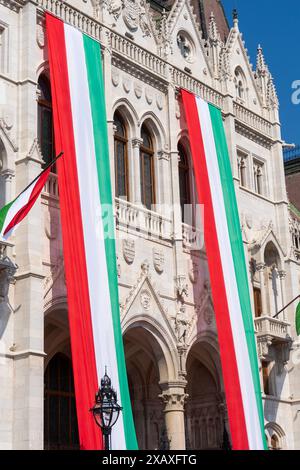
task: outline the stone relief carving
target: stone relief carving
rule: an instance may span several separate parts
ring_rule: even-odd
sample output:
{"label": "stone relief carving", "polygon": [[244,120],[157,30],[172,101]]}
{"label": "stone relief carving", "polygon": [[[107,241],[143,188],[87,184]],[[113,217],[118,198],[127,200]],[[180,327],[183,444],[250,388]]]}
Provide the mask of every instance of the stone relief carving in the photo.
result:
{"label": "stone relief carving", "polygon": [[151,305],[151,295],[148,290],[143,289],[140,295],[140,302],[144,310],[148,311],[150,309]]}
{"label": "stone relief carving", "polygon": [[178,345],[186,345],[186,340],[189,330],[191,323],[191,319],[190,319],[186,310],[186,306],[183,304],[181,304],[178,311],[177,312],[175,318],[175,330],[177,337]]}
{"label": "stone relief carving", "polygon": [[132,31],[136,31],[139,25],[139,12],[140,8],[138,2],[135,0],[123,0],[123,17],[124,21],[128,28]]}
{"label": "stone relief carving", "polygon": [[120,75],[116,72],[112,72],[112,82],[115,87],[117,87],[119,85],[120,79]]}
{"label": "stone relief carving", "polygon": [[179,299],[180,300],[184,300],[185,297],[188,297],[188,284],[187,284],[185,275],[179,275],[175,278],[176,292],[177,296]]}
{"label": "stone relief carving", "polygon": [[8,295],[9,285],[13,280],[17,267],[9,258],[5,256],[4,258],[0,260],[0,302],[4,301]]}
{"label": "stone relief carving", "polygon": [[164,268],[164,253],[161,249],[154,247],[153,250],[153,262],[155,270],[160,274],[163,272]]}
{"label": "stone relief carving", "polygon": [[191,259],[188,262],[189,266],[188,267],[189,278],[192,283],[195,284],[196,284],[199,276],[199,268],[197,263]]}
{"label": "stone relief carving", "polygon": [[135,256],[135,241],[132,239],[123,239],[122,243],[123,245],[123,255],[125,260],[128,264],[132,264],[134,260]]}
{"label": "stone relief carving", "polygon": [[105,0],[105,4],[106,2],[108,12],[112,15],[115,20],[117,20],[119,17],[121,13],[122,7],[122,1],[120,0]]}
{"label": "stone relief carving", "polygon": [[137,83],[135,83],[134,87],[134,91],[137,98],[140,99],[142,95],[143,90],[141,85]]}
{"label": "stone relief carving", "polygon": [[145,0],[122,0],[123,8],[123,18],[125,23],[129,30],[133,32],[140,28],[144,36],[151,36],[151,29],[149,15],[149,6]]}
{"label": "stone relief carving", "polygon": [[39,24],[41,23],[37,24],[36,38],[38,46],[42,49],[45,45],[45,30],[43,24]]}

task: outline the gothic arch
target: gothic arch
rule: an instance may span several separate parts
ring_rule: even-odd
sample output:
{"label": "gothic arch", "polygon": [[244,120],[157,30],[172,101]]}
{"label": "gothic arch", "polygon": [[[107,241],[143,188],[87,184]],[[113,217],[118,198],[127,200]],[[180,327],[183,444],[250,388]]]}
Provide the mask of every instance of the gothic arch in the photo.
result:
{"label": "gothic arch", "polygon": [[272,447],[272,439],[274,439],[274,435],[276,437],[276,441],[278,444],[277,450],[284,449],[286,446],[286,437],[285,433],[281,427],[281,426],[274,422],[270,422],[265,425],[265,426],[267,442],[268,442],[269,449],[275,449],[275,447]]}
{"label": "gothic arch", "polygon": [[157,117],[152,111],[146,111],[142,116],[139,121],[139,126],[141,130],[142,125],[144,124],[148,127],[154,138],[154,148],[155,152],[160,151],[158,150],[163,150],[167,141],[166,137],[166,133],[163,126],[161,122]]}
{"label": "gothic arch", "polygon": [[282,258],[280,251],[281,251],[277,245],[276,240],[268,240],[263,249],[264,261],[267,266],[270,267],[274,265],[279,269],[281,269],[284,264],[284,260]]}
{"label": "gothic arch", "polygon": [[[176,378],[178,367],[178,361],[173,338],[171,336],[162,325],[160,325],[150,317],[146,317],[144,313],[143,315],[131,317],[128,323],[124,325],[123,334],[124,339],[129,332],[138,329],[145,332],[153,351],[153,355],[152,359],[156,361],[159,369],[160,381],[176,380]],[[141,345],[142,349],[143,345]]]}
{"label": "gothic arch", "polygon": [[196,333],[191,339],[189,347],[187,351],[187,363],[192,352],[197,359],[204,364],[206,368],[208,368],[214,377],[220,393],[223,392],[222,371],[218,344],[217,335],[213,333],[204,332]]}
{"label": "gothic arch", "polygon": [[128,125],[129,131],[129,136],[130,138],[134,138],[137,136],[138,118],[136,111],[130,102],[125,98],[120,98],[114,103],[113,110],[113,116],[117,110],[122,116]]}

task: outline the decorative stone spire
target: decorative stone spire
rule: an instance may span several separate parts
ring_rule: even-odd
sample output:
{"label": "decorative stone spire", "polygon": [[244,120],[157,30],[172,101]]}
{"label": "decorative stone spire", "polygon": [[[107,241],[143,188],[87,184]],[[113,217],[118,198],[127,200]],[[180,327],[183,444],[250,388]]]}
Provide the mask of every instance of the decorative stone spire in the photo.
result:
{"label": "decorative stone spire", "polygon": [[168,55],[172,53],[172,43],[168,21],[168,14],[164,8],[163,10],[159,27],[159,33],[158,38],[160,42],[161,46],[161,56],[166,59]]}
{"label": "decorative stone spire", "polygon": [[271,74],[269,74],[269,78],[267,86],[267,105],[272,109],[277,109],[279,104],[278,99],[276,88],[274,83],[273,78]]}
{"label": "decorative stone spire", "polygon": [[225,46],[223,46],[220,53],[219,64],[219,75],[221,80],[224,81],[228,80],[230,77],[230,70],[229,59],[227,50]]}
{"label": "decorative stone spire", "polygon": [[262,48],[259,44],[257,51],[257,52],[256,71],[259,76],[262,76],[267,74],[268,72],[268,68],[265,62],[265,59],[263,53]]}
{"label": "decorative stone spire", "polygon": [[211,42],[216,42],[220,40],[220,37],[217,25],[214,14],[215,13],[211,12],[209,24],[209,30],[208,32],[209,38]]}
{"label": "decorative stone spire", "polygon": [[238,29],[238,13],[237,9],[234,9],[232,15],[233,13],[233,25],[234,29]]}

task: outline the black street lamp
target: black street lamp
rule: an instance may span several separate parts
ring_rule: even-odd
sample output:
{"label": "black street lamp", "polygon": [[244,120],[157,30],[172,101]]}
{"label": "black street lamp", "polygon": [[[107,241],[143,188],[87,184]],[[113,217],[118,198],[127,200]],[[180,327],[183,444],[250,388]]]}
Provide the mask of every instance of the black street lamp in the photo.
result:
{"label": "black street lamp", "polygon": [[104,450],[110,450],[111,436],[111,432],[112,428],[117,421],[122,408],[117,402],[117,394],[115,390],[111,387],[111,380],[107,373],[105,367],[105,374],[101,381],[101,386],[95,396],[95,404],[90,410],[93,414],[96,424],[101,428],[103,437]]}

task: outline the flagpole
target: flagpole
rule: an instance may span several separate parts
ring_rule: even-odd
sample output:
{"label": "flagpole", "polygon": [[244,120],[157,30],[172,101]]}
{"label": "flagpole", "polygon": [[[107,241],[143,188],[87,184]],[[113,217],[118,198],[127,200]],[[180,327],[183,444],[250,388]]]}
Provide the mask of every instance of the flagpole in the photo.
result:
{"label": "flagpole", "polygon": [[297,296],[286,305],[278,312],[272,317],[275,318],[281,313],[289,306],[299,298],[300,298],[300,294],[297,295]]}
{"label": "flagpole", "polygon": [[62,150],[51,162],[47,164],[45,168],[27,185],[26,188],[21,191],[15,199],[16,199],[30,187],[33,183],[39,179],[42,174],[58,160],[64,153]]}

